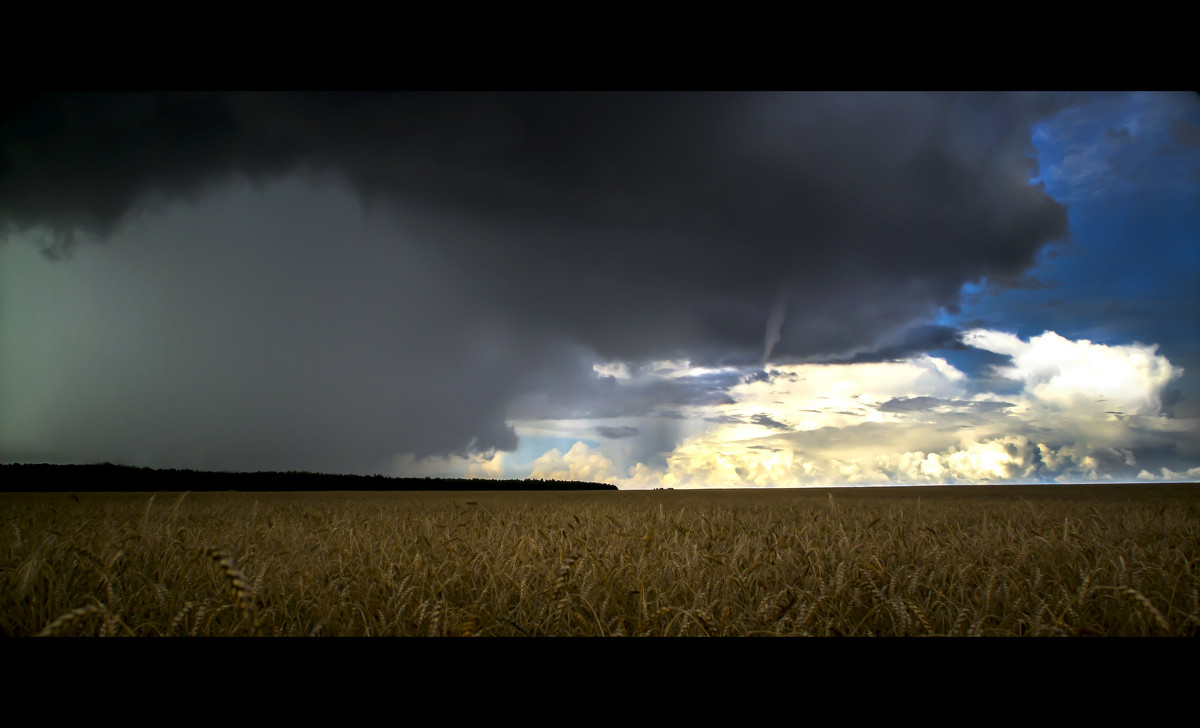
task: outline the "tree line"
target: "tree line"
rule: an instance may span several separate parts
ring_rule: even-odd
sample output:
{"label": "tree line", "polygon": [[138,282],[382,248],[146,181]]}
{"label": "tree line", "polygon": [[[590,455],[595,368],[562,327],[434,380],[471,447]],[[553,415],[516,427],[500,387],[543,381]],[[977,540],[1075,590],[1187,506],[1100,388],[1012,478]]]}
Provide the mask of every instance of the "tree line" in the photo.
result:
{"label": "tree line", "polygon": [[87,465],[21,464],[0,465],[0,492],[80,492],[235,491],[258,492],[313,491],[540,491],[617,490],[617,486],[592,482],[524,479],[495,480],[491,479],[413,478],[315,473],[306,471],[270,472],[228,472],[142,468],[104,463]]}

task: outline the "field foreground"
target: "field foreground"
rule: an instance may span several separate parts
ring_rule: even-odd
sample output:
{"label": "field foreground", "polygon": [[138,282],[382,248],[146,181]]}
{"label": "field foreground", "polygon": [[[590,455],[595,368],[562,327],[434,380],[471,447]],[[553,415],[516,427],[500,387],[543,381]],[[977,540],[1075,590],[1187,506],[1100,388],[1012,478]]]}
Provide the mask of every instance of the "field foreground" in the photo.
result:
{"label": "field foreground", "polygon": [[548,636],[809,635],[827,636],[1030,635],[1195,636],[1200,625],[1200,485],[1074,486],[543,493],[306,493],[0,494],[0,635]]}

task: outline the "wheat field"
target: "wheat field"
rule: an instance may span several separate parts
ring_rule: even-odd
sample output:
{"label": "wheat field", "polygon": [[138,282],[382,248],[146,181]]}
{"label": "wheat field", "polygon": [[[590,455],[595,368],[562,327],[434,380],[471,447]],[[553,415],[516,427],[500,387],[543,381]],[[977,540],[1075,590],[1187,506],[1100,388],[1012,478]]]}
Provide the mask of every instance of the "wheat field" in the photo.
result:
{"label": "wheat field", "polygon": [[1195,636],[1200,624],[1200,487],[1136,485],[984,488],[530,493],[303,493],[0,494],[0,634],[7,636],[705,636]]}

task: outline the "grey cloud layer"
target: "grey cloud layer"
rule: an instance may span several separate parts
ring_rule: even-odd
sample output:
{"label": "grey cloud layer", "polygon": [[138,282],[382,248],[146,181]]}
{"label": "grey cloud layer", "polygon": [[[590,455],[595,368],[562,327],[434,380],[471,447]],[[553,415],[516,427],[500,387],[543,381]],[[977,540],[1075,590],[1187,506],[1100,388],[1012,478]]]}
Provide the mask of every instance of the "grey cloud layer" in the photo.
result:
{"label": "grey cloud layer", "polygon": [[1054,97],[932,94],[640,94],[201,95],[52,97],[38,100],[6,122],[0,136],[6,162],[0,181],[0,218],[17,226],[46,224],[67,232],[77,225],[103,234],[149,192],[170,197],[193,195],[235,172],[260,180],[305,167],[342,173],[365,197],[431,210],[484,227],[479,234],[450,236],[440,242],[454,253],[463,273],[495,282],[490,289],[513,314],[580,335],[603,356],[641,359],[685,349],[695,357],[743,356],[760,348],[770,307],[782,287],[790,290],[778,356],[851,350],[954,300],[963,281],[983,277],[1017,280],[1045,243],[1067,236],[1066,210],[1026,181],[1033,168],[1030,123],[1055,109]]}
{"label": "grey cloud layer", "polygon": [[879,405],[877,409],[884,412],[912,412],[931,411],[937,408],[948,410],[973,411],[982,413],[996,411],[1014,407],[1013,403],[998,401],[971,401],[948,399],[926,396],[907,397],[893,398]]}
{"label": "grey cloud layer", "polygon": [[[953,340],[953,331],[917,326],[940,307],[954,307],[962,283],[983,278],[1016,284],[1045,245],[1068,236],[1066,209],[1027,181],[1034,168],[1030,126],[1065,103],[1055,96],[995,94],[639,94],[312,94],[84,95],[39,97],[7,112],[0,124],[0,226],[11,238],[40,227],[61,235],[48,253],[70,251],[74,231],[118,237],[147,212],[170,210],[172,201],[202,201],[239,176],[260,185],[301,173],[343,181],[373,210],[382,209],[403,231],[391,242],[377,235],[367,252],[350,240],[282,227],[288,210],[247,209],[242,223],[277,233],[246,237],[258,264],[241,263],[213,241],[166,231],[152,245],[173,246],[168,258],[195,260],[198,287],[221,301],[212,317],[237,300],[247,324],[225,342],[227,360],[268,361],[293,386],[266,386],[269,396],[214,385],[215,397],[243,397],[267,431],[312,430],[278,445],[281,452],[318,450],[339,403],[357,402],[338,442],[345,453],[318,460],[346,462],[385,451],[448,452],[516,445],[505,417],[553,417],[583,406],[591,416],[627,414],[659,405],[711,401],[726,384],[660,383],[607,402],[578,351],[633,363],[684,356],[696,364],[760,365],[772,303],[787,299],[772,360],[888,358]],[[264,404],[303,386],[317,386],[307,410]],[[281,345],[316,319],[314,350]],[[232,372],[203,375],[205,381],[241,380]],[[254,273],[221,278],[224,264]],[[273,340],[277,358],[253,356]],[[325,286],[306,289],[296,283],[315,278]]]}

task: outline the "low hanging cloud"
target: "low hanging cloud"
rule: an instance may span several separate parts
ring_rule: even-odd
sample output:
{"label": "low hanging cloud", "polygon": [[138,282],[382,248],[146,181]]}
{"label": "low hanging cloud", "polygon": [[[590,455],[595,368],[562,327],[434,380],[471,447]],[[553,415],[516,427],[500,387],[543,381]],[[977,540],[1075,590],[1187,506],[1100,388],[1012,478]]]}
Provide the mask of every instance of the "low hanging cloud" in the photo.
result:
{"label": "low hanging cloud", "polygon": [[506,477],[504,460],[507,454],[503,451],[494,451],[486,453],[475,452],[464,455],[433,456],[418,458],[410,452],[393,458],[385,474],[394,477],[413,477],[502,479]]}
{"label": "low hanging cloud", "polygon": [[1159,473],[1155,474],[1147,470],[1142,470],[1137,476],[1139,480],[1154,480],[1177,481],[1195,482],[1200,481],[1200,465],[1181,473],[1173,471],[1166,467],[1162,467]]}
{"label": "low hanging cloud", "polygon": [[[693,406],[688,412],[704,427],[682,435],[658,467],[637,461],[623,463],[618,452],[580,447],[574,469],[549,454],[561,472],[578,474],[587,467],[626,488],[980,483],[1180,479],[1195,476],[1200,458],[1200,428],[1196,422],[1168,419],[1157,410],[1158,397],[1180,371],[1148,345],[1101,345],[1048,332],[1027,341],[1001,331],[975,330],[963,340],[1009,357],[1007,375],[1022,383],[1022,391],[1001,395],[983,390],[944,359],[927,356],[895,362],[847,364],[797,364],[772,367],[766,377],[746,378],[728,389],[732,404]],[[1102,410],[1113,405],[1127,410],[1121,416]]]}
{"label": "low hanging cloud", "polygon": [[978,401],[951,399],[945,399],[927,396],[893,398],[877,406],[880,412],[912,412],[935,411],[943,412],[954,411],[975,411],[979,412],[1001,410],[1016,406],[1012,403],[1001,401]]}
{"label": "low hanging cloud", "polygon": [[568,480],[616,484],[619,480],[612,461],[601,453],[593,451],[584,443],[576,442],[565,455],[556,449],[552,449],[536,460],[528,477],[543,480]]}
{"label": "low hanging cloud", "polygon": [[594,428],[601,436],[611,439],[616,439],[635,436],[640,433],[640,429],[632,426],[613,426],[599,425]]}

